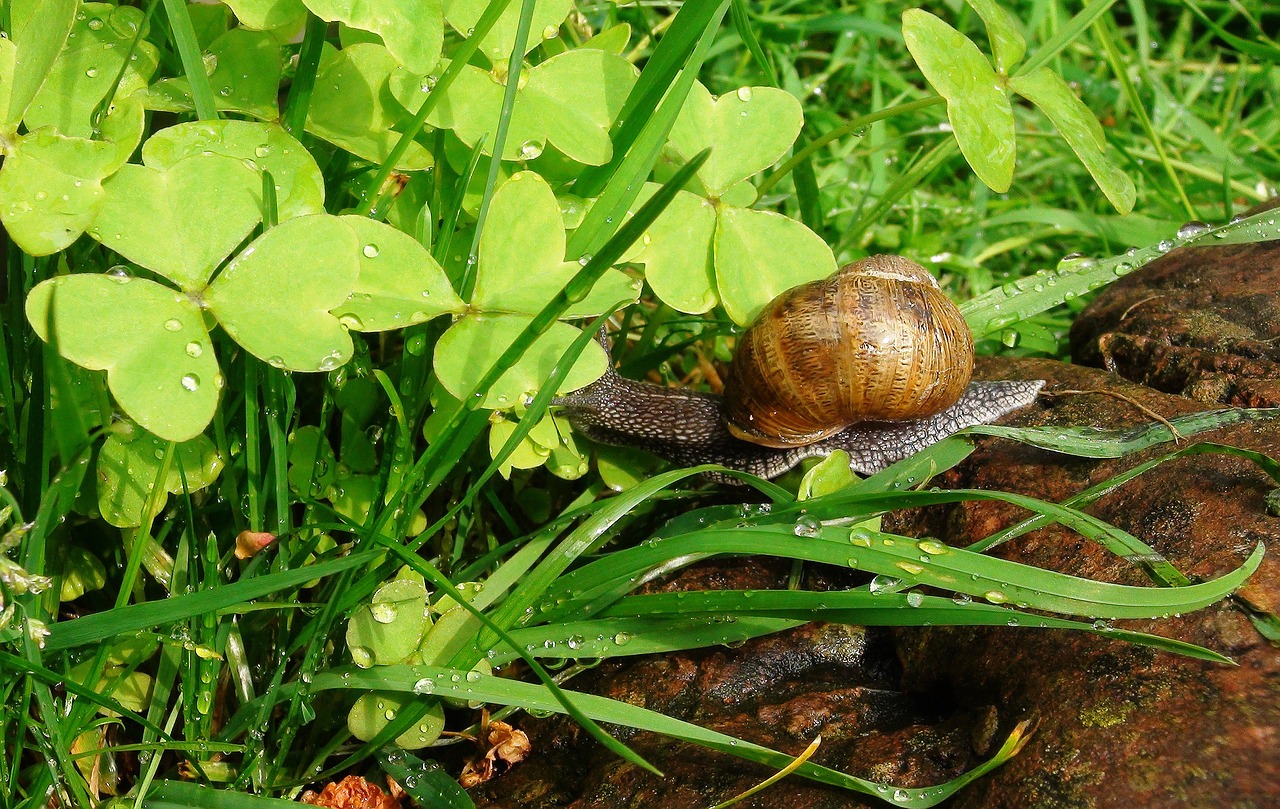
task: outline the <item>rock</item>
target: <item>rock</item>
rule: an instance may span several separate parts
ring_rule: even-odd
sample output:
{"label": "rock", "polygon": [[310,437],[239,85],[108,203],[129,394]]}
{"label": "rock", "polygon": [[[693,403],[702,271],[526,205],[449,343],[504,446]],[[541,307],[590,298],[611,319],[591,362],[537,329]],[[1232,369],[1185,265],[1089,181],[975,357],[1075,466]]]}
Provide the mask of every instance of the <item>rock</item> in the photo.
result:
{"label": "rock", "polygon": [[1180,394],[1203,402],[1245,407],[1271,407],[1280,405],[1280,246],[1280,241],[1252,244],[1177,249],[1109,287],[1075,320],[1070,332],[1071,353],[1077,363],[1106,368],[1126,378],[1166,392]]}
{"label": "rock", "polygon": [[[1193,660],[1089,634],[1011,627],[867,629],[816,623],[742,645],[607,662],[572,685],[647,707],[798,755],[818,731],[825,739],[814,761],[875,781],[920,787],[947,781],[988,757],[1019,721],[1031,720],[1035,728],[1021,754],[949,800],[950,807],[1280,807],[1280,651],[1263,639],[1239,605],[1280,611],[1280,520],[1267,514],[1264,499],[1277,484],[1248,459],[1203,453],[1168,461],[1102,498],[1086,510],[1140,537],[1193,579],[1218,576],[1238,566],[1260,541],[1269,554],[1236,601],[1163,621],[1116,622],[1116,626],[1180,638],[1233,656],[1236,667]],[[1037,360],[986,360],[980,370],[986,378],[1047,379],[1050,383],[1038,406],[1014,415],[1007,423],[1120,428],[1212,409],[1222,403],[1280,402],[1280,245],[1174,252],[1100,296],[1071,334],[1076,357],[1111,366],[1134,382],[1095,369]],[[534,758],[472,793],[480,807],[705,807],[739,794],[770,775],[769,769],[647,733],[619,731],[620,736],[668,775],[661,780],[604,752],[568,719],[519,719],[533,742]],[[1073,458],[1002,440],[979,438],[974,456],[933,483],[1011,491],[1057,502],[1176,447],[1166,444],[1117,461]],[[995,555],[1083,577],[1151,587],[1138,567],[1055,525],[996,547]],[[885,528],[965,546],[1024,517],[1014,506],[983,501],[895,514]],[[709,560],[662,587],[783,587],[791,566],[771,559]],[[849,807],[887,804],[792,777],[737,805],[748,807]],[[1194,437],[1280,456],[1280,419],[1237,424]],[[847,588],[851,573],[809,566],[805,587]]]}

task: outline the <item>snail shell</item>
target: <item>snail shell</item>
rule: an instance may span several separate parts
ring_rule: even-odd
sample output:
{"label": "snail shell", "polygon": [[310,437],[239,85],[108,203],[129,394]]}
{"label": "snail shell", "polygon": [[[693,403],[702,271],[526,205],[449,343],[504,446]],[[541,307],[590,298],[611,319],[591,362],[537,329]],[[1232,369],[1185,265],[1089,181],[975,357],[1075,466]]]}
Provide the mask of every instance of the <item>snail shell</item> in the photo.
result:
{"label": "snail shell", "polygon": [[922,419],[942,412],[960,400],[970,381],[974,360],[973,339],[960,311],[940,289],[932,274],[914,262],[897,256],[878,255],[847,265],[829,278],[792,288],[774,300],[740,338],[732,372],[725,390],[725,420],[731,434],[771,448],[809,445],[858,422]]}

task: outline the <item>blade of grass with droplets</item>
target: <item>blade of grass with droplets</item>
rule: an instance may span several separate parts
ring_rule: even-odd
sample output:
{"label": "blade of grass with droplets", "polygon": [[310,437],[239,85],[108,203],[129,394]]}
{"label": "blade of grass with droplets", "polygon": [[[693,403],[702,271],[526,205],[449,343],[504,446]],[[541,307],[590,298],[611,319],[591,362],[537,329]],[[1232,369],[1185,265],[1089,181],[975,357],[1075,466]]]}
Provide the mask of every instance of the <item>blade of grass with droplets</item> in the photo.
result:
{"label": "blade of grass with droplets", "polygon": [[304,129],[321,57],[328,23],[308,11],[303,38],[297,57],[297,66],[289,90],[284,112],[281,121],[286,130],[295,137],[300,137]]}
{"label": "blade of grass with droplets", "polygon": [[[654,653],[732,643],[775,632],[814,620],[860,626],[1003,626],[1039,629],[1067,629],[1091,632],[1203,660],[1230,664],[1230,658],[1196,645],[1151,634],[1121,630],[1104,623],[1092,624],[1030,613],[1009,607],[915,593],[877,593],[863,587],[851,590],[822,592],[779,590],[714,590],[636,595],[623,598],[591,619],[530,627],[512,631],[509,636],[538,658],[601,658]],[[517,657],[515,650],[499,646],[489,661],[499,666]]]}
{"label": "blade of grass with droplets", "polygon": [[190,15],[184,0],[163,0],[172,42],[179,55],[189,86],[197,117],[202,120],[215,120],[219,118],[213,93]]}
{"label": "blade of grass with droplets", "polygon": [[296,802],[253,795],[231,789],[218,789],[184,781],[156,781],[142,799],[141,805],[146,809],[286,809],[299,806]]}
{"label": "blade of grass with droplets", "polygon": [[[657,541],[611,554],[562,577],[548,597],[551,604],[574,602],[573,615],[590,615],[611,604],[589,601],[595,589],[615,587],[616,583],[677,560],[714,554],[765,555],[843,566],[981,598],[996,604],[1012,603],[1027,608],[1100,619],[1149,618],[1201,608],[1226,596],[1248,578],[1261,562],[1264,547],[1260,544],[1241,566],[1211,581],[1180,587],[1137,587],[1093,581],[953,548],[931,539],[919,541],[861,528],[820,527],[801,537],[777,525],[707,530]],[[560,619],[569,608],[565,605],[548,611],[544,620]]]}
{"label": "blade of grass with droplets", "polygon": [[1118,430],[1107,430],[1091,427],[1039,427],[1019,428],[984,425],[967,428],[966,433],[998,436],[1069,455],[1092,458],[1118,458],[1175,439],[1182,439],[1237,423],[1262,422],[1280,418],[1280,408],[1259,408],[1206,411],[1172,419],[1167,423],[1154,423]]}
{"label": "blade of grass with droplets", "polygon": [[[563,708],[542,686],[475,672],[463,673],[456,669],[421,666],[387,666],[369,670],[343,668],[317,675],[314,684],[316,690],[340,689],[383,690],[434,695],[516,706],[529,710],[561,712]],[[626,703],[583,693],[570,691],[571,699],[595,720],[646,730],[775,767],[786,767],[793,758],[773,750]],[[946,784],[922,789],[893,788],[810,763],[802,764],[795,772],[812,780],[865,794],[887,798],[892,791],[894,804],[906,807],[930,807],[1005,761],[1015,752],[1019,737],[1016,732],[992,759]]]}
{"label": "blade of grass with droplets", "polygon": [[50,652],[102,641],[128,632],[163,626],[256,599],[374,561],[382,551],[367,551],[338,559],[222,585],[211,590],[175,596],[162,600],[124,606],[57,623],[51,627],[43,650]]}
{"label": "blade of grass with droplets", "polygon": [[1042,270],[1033,275],[1010,282],[960,304],[960,308],[975,338],[979,340],[1010,326],[1018,321],[1047,310],[1126,275],[1178,247],[1257,242],[1280,237],[1277,211],[1267,211],[1214,228],[1203,227],[1193,224],[1182,227],[1176,238],[1143,248],[1133,248],[1120,255],[1102,259],[1080,258],[1065,259],[1054,270]]}

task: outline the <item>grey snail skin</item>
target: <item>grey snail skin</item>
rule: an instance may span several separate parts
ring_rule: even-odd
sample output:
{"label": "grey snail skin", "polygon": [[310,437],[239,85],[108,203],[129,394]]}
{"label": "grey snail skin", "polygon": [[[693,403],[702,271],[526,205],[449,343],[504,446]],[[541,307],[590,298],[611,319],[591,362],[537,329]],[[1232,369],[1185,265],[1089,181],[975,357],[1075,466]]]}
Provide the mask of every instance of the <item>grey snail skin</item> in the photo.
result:
{"label": "grey snail skin", "polygon": [[804,459],[843,450],[850,455],[852,470],[869,475],[966,427],[989,422],[1034,402],[1044,381],[970,382],[974,359],[973,339],[959,309],[944,295],[929,272],[906,258],[880,255],[848,265],[826,279],[794,287],[774,299],[740,337],[724,395],[669,388],[624,378],[611,369],[594,383],[554,400],[578,432],[599,443],[642,448],[681,466],[714,463],[769,479],[785,473]]}

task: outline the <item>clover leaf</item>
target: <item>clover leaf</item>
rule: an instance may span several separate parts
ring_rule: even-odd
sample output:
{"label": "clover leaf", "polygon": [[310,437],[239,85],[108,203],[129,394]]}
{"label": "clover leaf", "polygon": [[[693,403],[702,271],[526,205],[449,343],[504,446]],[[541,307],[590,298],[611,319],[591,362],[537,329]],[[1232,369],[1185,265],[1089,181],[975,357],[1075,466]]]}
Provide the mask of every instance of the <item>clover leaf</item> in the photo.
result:
{"label": "clover leaf", "polygon": [[96,220],[87,233],[135,263],[160,273],[188,292],[202,287],[218,264],[247,237],[261,219],[259,174],[239,160],[219,154],[197,154],[176,162],[163,170],[129,163],[103,183],[106,194]]}
{"label": "clover leaf", "polygon": [[63,136],[48,128],[43,128],[20,138],[0,169],[0,221],[18,246],[31,255],[42,256],[58,252],[73,243],[94,220],[105,194],[101,182],[118,167],[116,145],[110,142]]}
{"label": "clover leaf", "polygon": [[10,6],[11,26],[10,37],[0,38],[0,136],[7,136],[15,132],[29,104],[36,95],[63,47],[74,24],[78,4],[77,0],[52,0],[37,5],[31,4],[26,7],[29,13],[24,19],[21,15],[21,6]]}
{"label": "clover leaf", "polygon": [[252,30],[267,30],[280,29],[294,31],[301,27],[307,11],[301,0],[225,0],[225,5],[231,8],[241,25]]}
{"label": "clover leaf", "polygon": [[[565,261],[565,231],[560,207],[548,183],[534,172],[519,172],[501,186],[493,195],[486,228],[481,237],[475,286],[470,307],[474,312],[459,319],[443,336],[435,348],[435,370],[442,384],[454,397],[466,397],[476,381],[514,341],[531,319],[560,291],[580,268],[578,263]],[[530,347],[517,365],[507,371],[491,389],[483,405],[489,408],[509,408],[539,389],[579,331],[565,324],[556,324]],[[638,297],[639,285],[617,270],[609,270],[583,300],[571,306],[564,316],[589,316]],[[575,364],[559,390],[566,391],[587,385],[604,371],[604,352],[598,345],[590,344]]]}
{"label": "clover leaf", "polygon": [[323,214],[294,218],[267,231],[230,262],[204,293],[204,301],[230,336],[251,353],[275,367],[295,371],[330,371],[346,363],[352,352],[352,342],[347,329],[329,310],[344,304],[360,273],[357,255],[361,245],[355,231],[338,217]]}
{"label": "clover leaf", "polygon": [[126,414],[153,433],[168,440],[185,441],[199,434],[213,417],[223,382],[199,308],[185,295],[146,279],[98,274],[77,274],[46,280],[31,290],[26,302],[26,315],[40,338],[55,345],[61,355],[84,368],[107,371],[108,386]]}
{"label": "clover leaf", "polygon": [[321,19],[331,22],[339,21],[353,28],[377,34],[393,57],[402,65],[416,72],[424,73],[432,69],[439,60],[443,43],[444,14],[442,0],[382,0],[376,3],[363,2],[363,0],[304,0],[308,9]]}
{"label": "clover leaf", "polygon": [[377,221],[358,216],[345,216],[341,219],[354,229],[361,245],[357,254],[359,277],[347,300],[330,310],[350,329],[367,332],[384,331],[425,322],[447,312],[461,313],[466,307],[454,290],[440,265],[418,241],[401,231]]}
{"label": "clover leaf", "polygon": [[[148,432],[127,425],[110,433],[99,452],[96,466],[98,505],[99,511],[107,522],[116,527],[136,527],[151,521],[164,507],[167,497],[162,495],[155,499],[156,513],[147,513],[146,506],[161,470],[167,447],[165,441]],[[202,435],[176,445],[172,463],[160,483],[164,494],[198,491],[211,485],[217,478],[225,462],[208,437]]]}
{"label": "clover leaf", "polygon": [[[522,72],[502,157],[508,160],[531,160],[541,155],[547,142],[574,161],[587,165],[602,165],[612,158],[612,145],[608,133],[638,75],[634,66],[615,54],[591,47],[564,52]],[[452,129],[468,146],[481,142],[485,153],[490,155],[505,91],[505,80],[495,74],[470,65],[464,68],[427,120],[435,127]],[[391,75],[391,91],[407,110],[416,110],[434,85],[433,79],[402,70]]]}
{"label": "clover leaf", "polygon": [[[270,33],[234,27],[211,42],[206,51],[206,64],[213,67],[207,79],[214,90],[214,103],[219,110],[244,113],[263,120],[276,120],[280,115],[277,98],[283,67],[282,51],[278,40]],[[134,96],[143,100],[148,109],[175,112],[189,112],[194,110],[189,80],[185,76],[160,80]]]}
{"label": "clover leaf", "polygon": [[[387,87],[388,78],[399,65],[386,47],[373,43],[358,43],[338,51],[327,45],[322,53],[316,85],[328,90],[312,97],[306,127],[307,131],[362,158],[379,164],[385,161],[401,136],[392,129],[404,113]],[[424,170],[433,164],[432,155],[416,142],[411,144],[395,167],[403,171]]]}
{"label": "clover leaf", "polygon": [[[646,277],[656,294],[675,309],[691,313],[704,313],[720,302],[735,323],[748,324],[775,294],[797,284],[827,276],[835,270],[835,259],[828,246],[803,224],[776,213],[740,207],[739,201],[753,202],[755,194],[747,179],[777,161],[790,148],[803,123],[799,105],[791,95],[773,88],[743,88],[715,99],[697,82],[672,129],[669,146],[681,158],[711,147],[711,156],[698,174],[704,196],[682,190],[652,225],[627,259],[644,264]],[[648,184],[635,205],[645,202],[659,186]]]}
{"label": "clover leaf", "polygon": [[221,155],[239,160],[247,166],[269,172],[275,184],[278,221],[324,211],[324,179],[319,167],[304,146],[277,124],[232,120],[218,120],[183,123],[160,130],[147,139],[142,151],[144,165],[164,171],[186,157],[211,154]]}
{"label": "clover leaf", "polygon": [[[529,36],[525,46],[525,54],[537,47],[542,40],[552,39],[557,36],[559,27],[573,8],[572,0],[535,0]],[[504,64],[514,47],[521,6],[512,2],[503,13],[482,41],[480,48],[493,64]],[[453,29],[468,37],[488,5],[488,0],[444,0],[444,16]]]}
{"label": "clover leaf", "polygon": [[[92,113],[113,87],[122,67],[125,72],[116,91],[116,98],[123,98],[144,87],[158,64],[158,50],[144,38],[129,57],[130,46],[145,20],[145,13],[138,8],[100,3],[82,3],[65,44],[24,114],[24,122],[29,130],[52,125],[60,134],[89,138],[93,133]],[[44,25],[42,19],[32,25]]]}
{"label": "clover leaf", "polygon": [[670,144],[682,159],[688,160],[706,148],[711,147],[711,154],[697,174],[710,197],[719,198],[734,186],[773,164],[789,150],[803,125],[803,113],[799,101],[788,92],[773,87],[743,87],[714,99],[701,83],[695,82],[669,135]]}
{"label": "clover leaf", "polygon": [[956,140],[966,160],[981,180],[994,191],[1005,192],[1011,186],[1016,155],[1013,110],[1003,83],[987,59],[970,39],[933,14],[917,9],[909,9],[903,13],[903,35],[908,49],[928,81],[947,102],[947,114]]}
{"label": "clover leaf", "polygon": [[985,23],[995,61],[995,69],[970,39],[931,13],[911,8],[903,13],[903,38],[925,77],[946,101],[948,118],[963,155],[980,179],[995,191],[1005,191],[1011,186],[1016,156],[1014,117],[1009,92],[1015,92],[1031,101],[1059,131],[1113,206],[1123,214],[1132,210],[1137,193],[1130,177],[1106,157],[1104,131],[1094,116],[1061,77],[1044,67],[1021,73],[1013,71],[1026,53],[1026,43],[1017,20],[993,0],[967,0]]}

